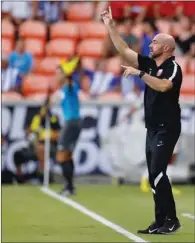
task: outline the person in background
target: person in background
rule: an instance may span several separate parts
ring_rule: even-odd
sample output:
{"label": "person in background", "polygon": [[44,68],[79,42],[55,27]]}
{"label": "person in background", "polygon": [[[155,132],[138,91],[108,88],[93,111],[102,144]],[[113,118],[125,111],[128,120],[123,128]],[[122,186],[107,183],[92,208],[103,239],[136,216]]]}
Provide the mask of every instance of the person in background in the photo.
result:
{"label": "person in background", "polygon": [[33,4],[33,11],[35,14],[35,19],[39,20],[44,21],[49,24],[54,23],[58,21],[63,20],[66,14],[67,6],[68,6],[68,2],[56,1],[50,0],[52,1],[34,1]]}
{"label": "person in background", "polygon": [[[35,161],[39,161],[37,168],[37,176],[41,184],[43,181],[44,166],[45,158],[45,142],[49,135],[50,138],[50,158],[55,159],[57,146],[57,141],[59,137],[59,133],[60,127],[59,120],[57,116],[51,113],[50,108],[49,93],[44,105],[40,108],[40,112],[33,117],[29,127],[26,130],[26,132],[29,143],[28,147],[22,149],[14,154],[14,159],[17,170],[17,178],[18,182],[24,182],[25,180],[22,175],[21,170],[21,165],[26,163],[31,160]],[[50,125],[50,129],[48,132],[45,127],[47,115],[49,118]]]}
{"label": "person in background", "polygon": [[61,167],[63,176],[66,182],[65,186],[60,193],[61,195],[65,195],[67,196],[75,194],[75,188],[73,178],[74,180],[74,169],[73,152],[81,130],[82,126],[82,121],[80,117],[80,111],[79,92],[78,83],[74,82],[73,74],[76,69],[79,62],[79,58],[75,57],[70,61],[64,62],[63,60],[57,70],[57,78],[62,87],[61,90],[61,106],[64,117],[64,125],[61,131],[60,136],[58,141],[57,152],[56,160]]}
{"label": "person in background", "polygon": [[186,16],[190,18],[191,20],[195,20],[195,2],[193,1],[183,1],[179,2],[181,5],[181,16]]}
{"label": "person in background", "polygon": [[91,98],[90,87],[91,89],[92,78],[90,74],[91,73],[84,72],[82,76],[80,78],[79,87],[80,85],[79,96],[80,100],[87,100]]}
{"label": "person in background", "polygon": [[21,76],[18,69],[16,68],[8,67],[8,57],[4,55],[2,55],[2,59],[1,74],[1,88],[2,92],[14,91],[20,93],[21,91],[21,83],[22,81]]}
{"label": "person in background", "polygon": [[17,26],[24,21],[27,20],[32,17],[32,1],[2,1],[2,10],[3,16],[5,16],[9,19]]}
{"label": "person in background", "polygon": [[25,43],[23,39],[19,39],[16,44],[16,48],[15,51],[10,54],[9,59],[9,67],[13,68],[17,68],[22,76],[22,77],[28,74],[31,70],[33,66],[33,58],[32,54],[25,51]]}
{"label": "person in background", "polygon": [[189,60],[193,61],[192,60],[194,57],[195,59],[195,40],[192,44],[191,42],[189,53],[188,51]]}
{"label": "person in background", "polygon": [[194,42],[195,44],[195,20],[194,22],[190,21],[190,20],[188,17],[184,16],[182,17],[181,17],[179,21],[180,23],[180,29],[179,33],[175,37],[176,42],[180,49],[182,53],[182,54],[186,55],[190,52],[191,46]]}
{"label": "person in background", "polygon": [[120,76],[114,74],[110,72],[107,72],[105,68],[105,63],[103,59],[101,62],[99,60],[96,64],[96,66],[95,71],[90,70],[82,66],[82,62],[79,62],[73,74],[72,75],[72,79],[73,79],[75,83],[77,83],[80,89],[79,90],[79,97],[83,100],[89,99],[92,98],[98,98],[98,96],[106,93],[111,91],[116,88],[116,83],[120,83]]}
{"label": "person in background", "polygon": [[99,16],[97,16],[99,14],[103,11],[108,7],[108,3],[111,7],[113,11],[113,18],[119,23],[123,22],[126,19],[130,19],[134,20],[135,23],[141,23],[145,17],[146,18],[148,15],[149,9],[151,5],[151,2],[147,1],[113,1],[109,2],[98,2],[100,3],[97,5],[96,18],[97,19],[99,20]]}
{"label": "person in background", "polygon": [[141,41],[142,42],[141,53],[141,54],[145,56],[149,56],[150,50],[149,46],[151,43],[154,36],[158,34],[158,30],[153,20],[149,18],[146,18],[143,23],[143,33]]}
{"label": "person in background", "polygon": [[92,77],[91,79],[90,92],[92,98],[93,97],[99,98],[97,97],[101,95],[101,96],[109,92],[111,92],[116,88],[116,84],[120,83],[120,75],[115,75],[114,73],[110,72],[107,71],[105,67],[106,65],[106,60],[101,60],[101,62],[96,63],[96,70],[95,72],[91,72]]}
{"label": "person in background", "polygon": [[[180,18],[182,15],[183,9],[182,2],[180,1],[164,1],[158,2],[156,1],[154,2],[153,11],[155,19],[163,19],[172,20],[174,18]],[[185,3],[187,3],[186,1]]]}
{"label": "person in background", "polygon": [[125,11],[126,12],[125,16],[130,18],[134,20],[136,24],[138,24],[142,23],[144,19],[149,17],[150,15],[152,2],[150,1],[129,1],[131,2],[126,2]]}
{"label": "person in background", "polygon": [[[123,24],[121,25],[123,26],[118,25],[118,28],[121,28],[120,33],[120,35],[130,48],[137,52],[141,51],[140,50],[140,43],[138,38],[133,34],[132,35],[133,22],[131,19],[127,18],[128,19],[125,19]],[[113,57],[114,56],[118,55],[117,51],[113,44],[109,35],[108,35],[104,42],[102,53],[102,57],[105,58]]]}

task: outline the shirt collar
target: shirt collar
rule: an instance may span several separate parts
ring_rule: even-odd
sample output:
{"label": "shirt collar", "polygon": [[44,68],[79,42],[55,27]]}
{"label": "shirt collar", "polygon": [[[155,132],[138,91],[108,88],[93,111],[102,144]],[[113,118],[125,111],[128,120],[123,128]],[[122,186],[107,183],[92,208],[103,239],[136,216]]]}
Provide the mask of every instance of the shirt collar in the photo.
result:
{"label": "shirt collar", "polygon": [[157,67],[160,68],[161,68],[167,65],[173,61],[174,59],[175,61],[175,56],[171,56],[163,62],[160,66]]}

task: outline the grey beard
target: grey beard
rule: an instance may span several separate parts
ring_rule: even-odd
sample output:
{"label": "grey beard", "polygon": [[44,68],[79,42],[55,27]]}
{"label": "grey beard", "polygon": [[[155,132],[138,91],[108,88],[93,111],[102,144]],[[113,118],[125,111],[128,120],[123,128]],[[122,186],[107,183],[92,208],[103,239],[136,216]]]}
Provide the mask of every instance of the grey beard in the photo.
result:
{"label": "grey beard", "polygon": [[154,59],[155,59],[161,56],[163,54],[161,53],[153,55],[150,53],[150,57]]}

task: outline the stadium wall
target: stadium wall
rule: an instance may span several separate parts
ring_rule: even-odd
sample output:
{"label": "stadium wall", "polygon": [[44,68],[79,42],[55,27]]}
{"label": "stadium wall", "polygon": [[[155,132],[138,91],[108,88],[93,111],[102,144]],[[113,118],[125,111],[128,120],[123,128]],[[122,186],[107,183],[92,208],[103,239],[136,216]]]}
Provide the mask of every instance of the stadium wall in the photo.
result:
{"label": "stadium wall", "polygon": [[[121,118],[128,110],[128,103],[106,103],[91,102],[87,103],[84,103],[81,108],[81,114],[84,120],[83,128],[78,142],[74,154],[76,166],[76,175],[101,174],[110,174],[110,166],[101,148],[101,138],[105,136],[109,130],[120,122]],[[3,156],[2,171],[6,169],[15,174],[16,170],[13,160],[14,153],[19,149],[27,145],[27,142],[25,136],[25,129],[30,123],[32,118],[40,108],[40,104],[30,103],[23,103],[15,104],[7,103],[3,103],[2,108],[2,134],[7,136],[7,152]],[[187,134],[187,136],[194,137],[195,106],[191,105],[185,105],[182,109],[182,134]],[[182,151],[181,154],[181,161],[177,164],[178,168],[173,176],[173,181],[187,181],[189,176],[188,169],[189,164],[195,161],[182,161],[186,159],[182,157]],[[33,173],[35,169],[35,163],[31,160],[27,165],[23,167],[23,173]],[[63,119],[61,110],[59,106],[57,105],[52,107],[52,111],[59,116],[61,126],[63,123]],[[136,116],[137,116],[136,120],[143,122],[143,110],[140,110]],[[56,173],[60,173],[60,168],[54,164],[53,169]],[[140,178],[133,178],[133,181],[138,182]],[[133,125],[131,122],[129,126]]]}

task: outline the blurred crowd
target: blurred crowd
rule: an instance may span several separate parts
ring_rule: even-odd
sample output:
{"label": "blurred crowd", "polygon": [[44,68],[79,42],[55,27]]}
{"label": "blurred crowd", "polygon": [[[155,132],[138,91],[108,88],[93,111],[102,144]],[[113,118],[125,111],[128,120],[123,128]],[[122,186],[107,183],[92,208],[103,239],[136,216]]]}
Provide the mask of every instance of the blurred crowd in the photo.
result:
{"label": "blurred crowd", "polygon": [[[144,82],[137,77],[132,77],[124,78],[119,64],[128,64],[119,57],[115,48],[112,43],[102,22],[100,15],[110,4],[112,9],[113,17],[116,21],[117,27],[119,32],[130,48],[144,55],[149,55],[149,45],[156,34],[160,32],[165,32],[174,36],[177,44],[175,53],[177,62],[181,65],[185,75],[192,77],[195,71],[194,65],[195,55],[195,2],[168,1],[156,2],[139,1],[101,2],[77,2],[55,1],[2,1],[2,82],[3,100],[19,100],[23,99],[38,100],[44,100],[49,86],[54,93],[59,87],[58,83],[55,77],[55,70],[61,59],[65,59],[78,55],[81,60],[82,76],[77,77],[80,87],[80,96],[82,100],[93,99],[121,99],[128,98],[130,93],[139,96],[144,88]],[[184,91],[188,94],[192,91]]]}

